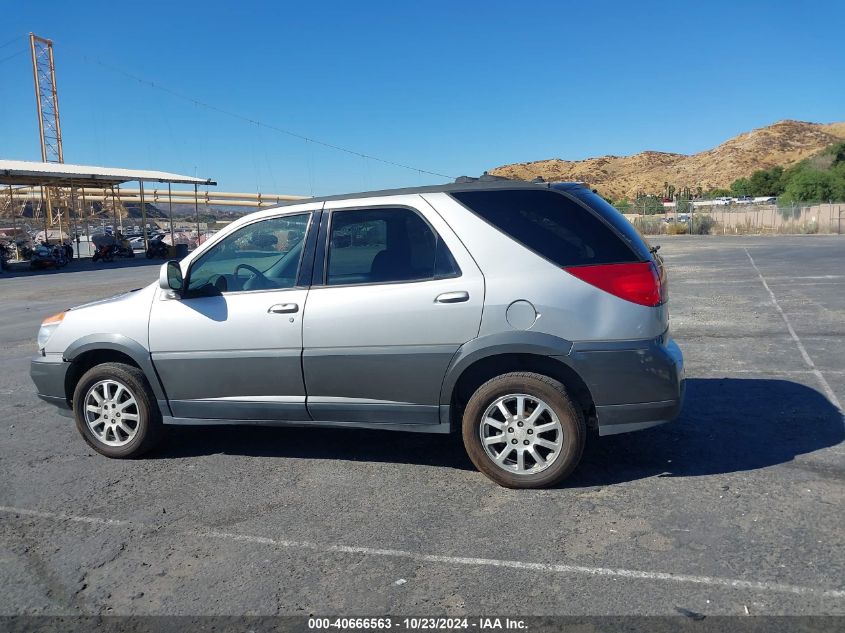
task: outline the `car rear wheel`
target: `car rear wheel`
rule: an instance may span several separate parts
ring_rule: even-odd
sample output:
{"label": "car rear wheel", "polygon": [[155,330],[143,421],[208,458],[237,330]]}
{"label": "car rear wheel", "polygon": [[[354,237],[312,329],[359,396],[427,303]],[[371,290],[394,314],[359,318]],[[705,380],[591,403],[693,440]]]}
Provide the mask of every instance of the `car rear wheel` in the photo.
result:
{"label": "car rear wheel", "polygon": [[94,367],[84,374],[77,385],[73,396],[74,414],[77,428],[87,443],[98,452],[111,458],[131,458],[139,456],[153,448],[160,438],[162,430],[161,415],[147,380],[139,369],[122,363],[104,363]]}
{"label": "car rear wheel", "polygon": [[534,488],[551,486],[563,480],[574,470],[580,460],[585,443],[586,431],[583,413],[571,401],[562,383],[547,376],[531,372],[515,372],[498,376],[488,381],[476,390],[465,408],[462,425],[463,440],[468,454],[474,465],[489,478],[503,486],[513,488]]}

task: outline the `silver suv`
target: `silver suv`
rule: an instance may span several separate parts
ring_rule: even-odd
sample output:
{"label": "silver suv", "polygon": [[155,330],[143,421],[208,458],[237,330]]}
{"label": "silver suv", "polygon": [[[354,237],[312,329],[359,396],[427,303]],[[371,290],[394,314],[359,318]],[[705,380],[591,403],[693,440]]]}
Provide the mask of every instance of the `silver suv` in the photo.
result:
{"label": "silver suv", "polygon": [[255,424],[361,428],[443,433],[460,430],[469,456],[478,469],[503,486],[523,488],[553,485],[571,473],[580,460],[589,427],[605,435],[647,428],[675,418],[681,406],[684,382],[681,351],[669,337],[666,276],[661,258],[617,211],[581,184],[536,184],[507,181],[469,183],[323,198],[261,211],[241,218],[180,262],[166,262],[157,282],[139,290],[72,309],[46,319],[38,335],[39,355],[32,360],[31,373],[40,397],[73,414],[82,437],[98,452],[114,458],[136,457],[155,446],[165,425]]}

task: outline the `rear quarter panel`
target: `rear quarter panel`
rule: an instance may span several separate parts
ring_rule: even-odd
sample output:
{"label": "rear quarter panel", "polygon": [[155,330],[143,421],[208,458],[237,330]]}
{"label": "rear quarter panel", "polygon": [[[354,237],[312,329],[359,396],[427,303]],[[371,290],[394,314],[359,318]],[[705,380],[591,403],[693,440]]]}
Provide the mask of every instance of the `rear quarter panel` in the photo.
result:
{"label": "rear quarter panel", "polygon": [[580,280],[523,246],[478,217],[443,192],[422,195],[458,235],[480,268],[485,278],[486,294],[480,336],[516,329],[509,324],[505,314],[513,301],[524,300],[533,304],[537,313],[536,321],[528,329],[575,341],[639,340],[657,337],[666,330],[668,319],[667,306],[645,307],[616,297]]}

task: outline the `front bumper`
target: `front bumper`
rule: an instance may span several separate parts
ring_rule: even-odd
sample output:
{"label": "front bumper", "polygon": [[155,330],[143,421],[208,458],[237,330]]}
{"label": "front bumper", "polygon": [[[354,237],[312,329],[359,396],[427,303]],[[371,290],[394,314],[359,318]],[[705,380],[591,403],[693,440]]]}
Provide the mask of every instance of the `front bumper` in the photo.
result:
{"label": "front bumper", "polygon": [[64,360],[61,354],[49,354],[33,357],[31,361],[30,375],[36,387],[36,391],[39,398],[64,410],[70,409],[65,390],[65,379],[70,363]]}
{"label": "front bumper", "polygon": [[654,340],[597,344],[589,343],[575,344],[569,358],[589,388],[595,404],[599,435],[608,435],[644,429],[671,421],[677,417],[682,407],[685,388],[683,357],[679,346],[667,335]]}

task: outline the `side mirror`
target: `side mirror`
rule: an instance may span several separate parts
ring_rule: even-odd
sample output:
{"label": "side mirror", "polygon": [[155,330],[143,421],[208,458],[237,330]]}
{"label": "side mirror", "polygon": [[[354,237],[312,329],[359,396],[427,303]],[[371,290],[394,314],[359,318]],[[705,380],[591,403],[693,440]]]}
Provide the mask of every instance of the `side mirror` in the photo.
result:
{"label": "side mirror", "polygon": [[159,285],[161,289],[171,291],[180,297],[183,290],[183,278],[179,261],[171,260],[162,265],[160,270]]}

